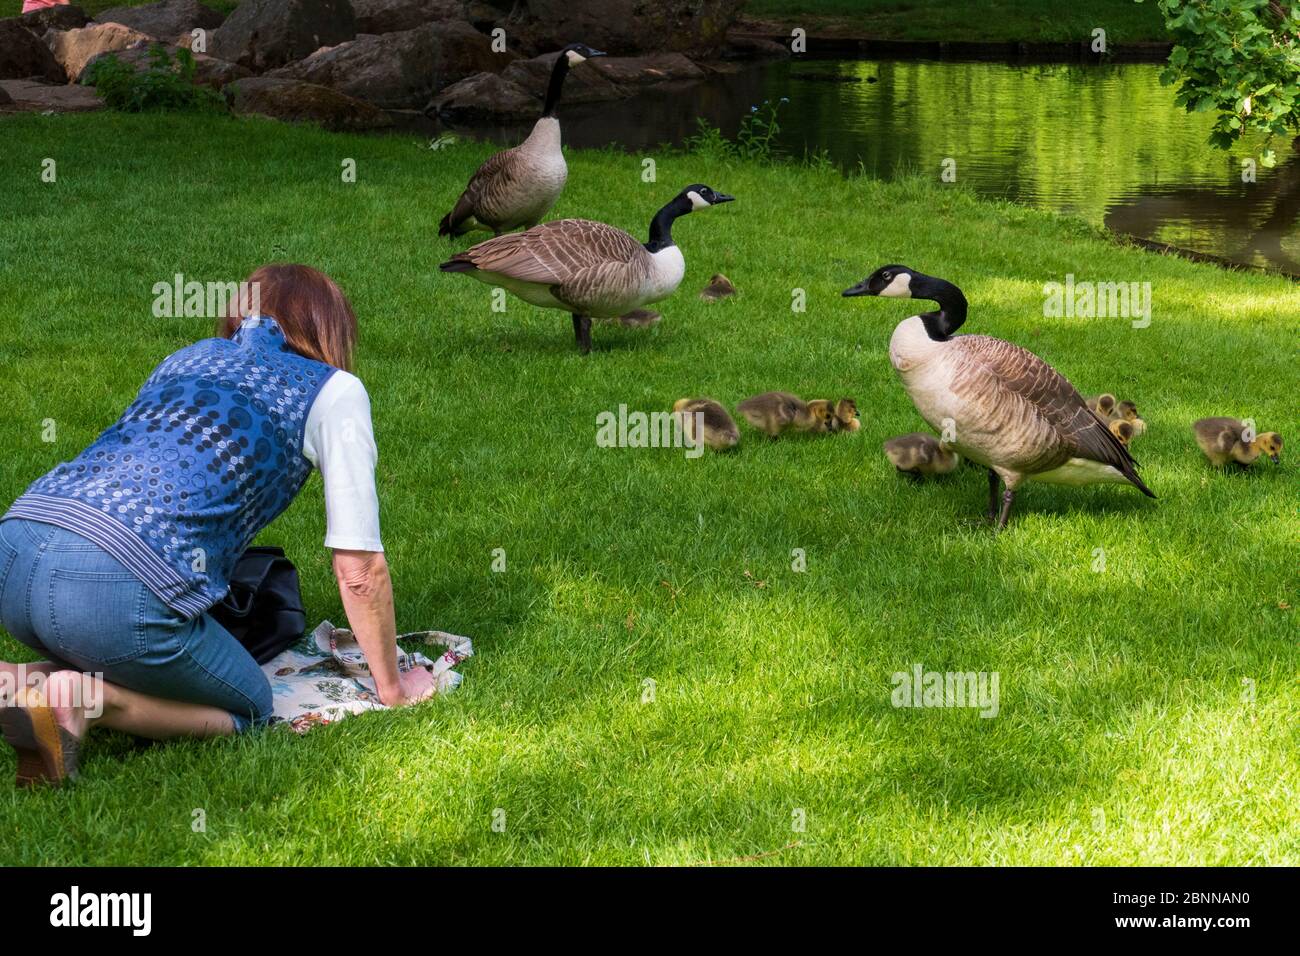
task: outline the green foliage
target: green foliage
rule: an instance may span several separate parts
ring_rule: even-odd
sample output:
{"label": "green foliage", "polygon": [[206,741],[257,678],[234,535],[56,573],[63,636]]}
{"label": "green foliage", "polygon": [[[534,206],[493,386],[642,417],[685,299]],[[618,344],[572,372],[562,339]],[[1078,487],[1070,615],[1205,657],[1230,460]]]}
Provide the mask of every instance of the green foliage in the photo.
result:
{"label": "green foliage", "polygon": [[[1300,43],[1296,40],[1300,22],[1300,4],[1288,8],[1275,0],[1156,0],[1176,43],[1161,79],[1166,85],[1180,84],[1176,101],[1190,112],[1218,112],[1210,138],[1212,144],[1225,150],[1251,130],[1265,133],[1270,139],[1300,128]],[[1268,167],[1276,163],[1272,149],[1265,150],[1260,161]]]}
{"label": "green foliage", "polygon": [[780,130],[778,115],[780,105],[788,102],[788,98],[782,97],[778,101],[764,100],[762,104],[751,106],[750,114],[743,118],[735,141],[727,140],[717,128],[712,127],[703,119],[698,120],[698,134],[686,138],[685,149],[689,152],[704,156],[735,159],[756,162],[770,162],[780,157],[775,142]]}
{"label": "green foliage", "polygon": [[1163,39],[1163,26],[1159,12],[1152,5],[1140,6],[1129,0],[1077,0],[1068,4],[1057,0],[984,0],[960,3],[949,0],[749,0],[744,9],[745,15],[763,21],[806,28],[810,35],[838,35],[921,41],[998,41],[1075,42],[1088,39],[1094,27],[1104,27],[1110,44]]}
{"label": "green foliage", "polygon": [[188,49],[180,48],[174,61],[165,47],[158,43],[149,49],[149,66],[142,72],[111,54],[96,61],[89,70],[87,82],[94,85],[110,109],[126,112],[175,111],[182,112],[212,112],[224,109],[224,101],[215,90],[194,84],[196,62]]}

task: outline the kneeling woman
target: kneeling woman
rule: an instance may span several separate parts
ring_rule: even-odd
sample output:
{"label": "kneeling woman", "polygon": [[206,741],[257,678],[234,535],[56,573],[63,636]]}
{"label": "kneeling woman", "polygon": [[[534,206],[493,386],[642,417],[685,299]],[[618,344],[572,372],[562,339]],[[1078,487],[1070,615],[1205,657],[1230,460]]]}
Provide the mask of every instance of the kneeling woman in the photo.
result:
{"label": "kneeling woman", "polygon": [[[391,705],[409,704],[433,692],[427,671],[398,672],[391,582],[380,539],[374,470],[376,457],[367,393],[351,369],[357,322],[346,297],[326,275],[301,265],[271,265],[254,272],[246,288],[257,289],[262,314],[224,321],[219,338],[202,340],[171,355],[154,370],[129,408],[81,454],[34,482],[0,520],[0,622],[11,635],[49,658],[40,664],[0,664],[20,693],[0,702],[0,731],[18,754],[19,785],[74,776],[79,743],[95,724],[150,738],[227,735],[266,723],[272,714],[271,685],[248,652],[207,613],[226,593],[234,563],[254,537],[293,501],[315,465],[323,474],[327,539],[345,612],[371,667],[382,702]],[[26,687],[37,670],[47,676],[39,690]]]}

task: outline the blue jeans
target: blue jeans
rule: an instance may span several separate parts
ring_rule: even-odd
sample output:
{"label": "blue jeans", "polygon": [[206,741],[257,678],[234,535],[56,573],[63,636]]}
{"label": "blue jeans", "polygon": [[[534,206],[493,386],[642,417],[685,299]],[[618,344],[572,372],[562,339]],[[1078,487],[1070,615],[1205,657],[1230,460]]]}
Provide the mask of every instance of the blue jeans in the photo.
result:
{"label": "blue jeans", "polygon": [[22,519],[0,521],[0,623],[15,638],[62,667],[103,675],[108,682],[151,696],[218,707],[231,713],[237,733],[268,722],[273,709],[272,691],[266,676],[243,646],[208,613],[190,620],[166,605],[127,568],[93,542],[55,526]]}

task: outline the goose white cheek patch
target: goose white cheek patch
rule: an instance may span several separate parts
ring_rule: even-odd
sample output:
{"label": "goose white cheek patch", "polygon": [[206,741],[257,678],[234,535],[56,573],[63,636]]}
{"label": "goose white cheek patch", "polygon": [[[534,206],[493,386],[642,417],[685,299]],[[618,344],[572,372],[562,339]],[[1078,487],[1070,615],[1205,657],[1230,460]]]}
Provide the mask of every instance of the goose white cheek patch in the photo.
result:
{"label": "goose white cheek patch", "polygon": [[698,210],[707,208],[711,205],[703,199],[696,191],[690,191],[687,195],[691,202],[694,210]]}
{"label": "goose white cheek patch", "polygon": [[911,298],[910,285],[910,277],[905,273],[901,273],[894,276],[890,283],[878,294],[883,297],[888,297]]}
{"label": "goose white cheek patch", "polygon": [[566,55],[571,66],[575,66],[586,61],[586,57],[583,56],[575,51],[568,51]]}

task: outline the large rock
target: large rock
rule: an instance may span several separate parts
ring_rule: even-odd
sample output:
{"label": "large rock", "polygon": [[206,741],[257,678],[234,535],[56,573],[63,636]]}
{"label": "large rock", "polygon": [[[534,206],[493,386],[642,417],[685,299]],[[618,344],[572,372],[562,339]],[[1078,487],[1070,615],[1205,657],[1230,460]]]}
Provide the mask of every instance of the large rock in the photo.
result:
{"label": "large rock", "polygon": [[462,19],[465,7],[461,0],[351,0],[356,22],[356,29],[359,34],[379,34],[406,31],[433,21]]}
{"label": "large rock", "polygon": [[17,18],[0,20],[0,79],[24,79],[36,77],[54,82],[66,82],[66,77],[62,67],[43,40],[22,26]]}
{"label": "large rock", "polygon": [[603,57],[588,61],[594,70],[616,85],[625,88],[637,88],[667,82],[692,82],[705,78],[705,72],[681,53],[662,53],[643,57]]}
{"label": "large rock", "polygon": [[[605,75],[595,69],[594,64],[605,58],[597,58],[580,64],[569,71],[562,93],[562,102],[580,103],[614,100],[630,95],[628,91],[614,83]],[[553,52],[526,60],[520,60],[513,63],[503,72],[502,77],[516,84],[534,96],[539,104],[544,100],[550,77],[558,53]]]}
{"label": "large rock", "polygon": [[235,113],[257,114],[280,120],[313,122],[333,131],[356,131],[376,129],[391,125],[392,119],[379,108],[326,87],[291,79],[261,76],[239,80],[226,87],[224,94]]}
{"label": "large rock", "polygon": [[452,124],[473,124],[491,120],[536,118],[540,113],[541,101],[515,82],[493,73],[480,73],[457,82],[441,90],[428,105],[426,113],[436,112],[441,119]]}
{"label": "large rock", "polygon": [[38,36],[43,36],[49,29],[64,30],[81,28],[90,22],[90,18],[81,7],[74,4],[63,4],[55,6],[40,8],[21,15],[18,19],[19,23]]}
{"label": "large rock", "polygon": [[152,40],[150,36],[116,23],[95,24],[65,32],[51,31],[45,38],[50,50],[65,72],[69,82],[77,82],[88,63],[105,52],[123,50],[140,43],[146,43]]}
{"label": "large rock", "polygon": [[746,0],[628,0],[601,0],[597,2],[575,2],[571,0],[527,0],[528,15],[521,30],[538,49],[556,49],[577,39],[615,55],[632,55],[660,52],[679,52],[701,57],[716,57],[725,44],[727,31]]}
{"label": "large rock", "polygon": [[[705,72],[682,54],[657,54],[643,57],[604,57],[591,59],[570,70],[564,86],[562,102],[582,103],[614,100],[633,95],[644,88],[667,82],[692,82],[705,78]],[[513,63],[501,75],[539,99],[544,98],[557,53],[551,53]]]}
{"label": "large rock", "polygon": [[[200,53],[191,53],[195,63],[194,83],[219,90],[233,81],[251,76],[251,72],[247,68]],[[92,68],[96,62],[105,57],[112,56],[141,73],[147,72],[152,65],[151,50],[160,44],[149,42],[123,50],[103,53],[88,63],[80,79],[84,84],[90,79]],[[182,47],[172,44],[163,44],[174,62]]]}
{"label": "large rock", "polygon": [[5,111],[54,112],[85,112],[104,108],[104,104],[93,88],[67,84],[51,85],[24,80],[2,80],[0,84],[0,90],[12,100],[4,106]]}
{"label": "large rock", "polygon": [[210,38],[207,52],[216,57],[240,64],[258,72],[276,68],[302,59],[324,46],[334,46],[354,38],[356,34],[354,14],[348,0],[244,0]]}
{"label": "large rock", "polygon": [[504,67],[514,57],[492,52],[490,40],[463,22],[439,22],[396,33],[358,36],[355,40],[318,51],[301,61],[271,72],[269,76],[291,78],[325,86],[385,108],[419,108],[427,103],[431,94],[444,86],[476,73]]}
{"label": "large rock", "polygon": [[96,22],[115,22],[162,40],[174,42],[183,37],[188,39],[194,29],[213,30],[221,25],[224,19],[223,15],[200,3],[196,0],[161,0],[144,6],[125,6],[108,9],[96,15]]}

